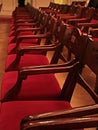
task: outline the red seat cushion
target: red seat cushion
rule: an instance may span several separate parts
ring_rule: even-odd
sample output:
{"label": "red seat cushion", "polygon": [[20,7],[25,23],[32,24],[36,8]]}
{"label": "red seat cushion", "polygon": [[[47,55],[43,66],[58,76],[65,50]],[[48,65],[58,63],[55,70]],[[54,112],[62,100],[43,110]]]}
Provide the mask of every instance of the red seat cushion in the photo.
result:
{"label": "red seat cushion", "polygon": [[97,37],[92,39],[95,41],[98,41],[98,38]]}
{"label": "red seat cushion", "polygon": [[[31,35],[35,34],[31,31],[23,31],[19,33],[20,37],[22,35]],[[16,34],[17,33],[13,30],[11,30],[9,34],[9,36],[15,36]]]}
{"label": "red seat cushion", "polygon": [[13,36],[14,32],[13,28],[9,33],[9,36]]}
{"label": "red seat cushion", "polygon": [[97,19],[93,19],[92,18],[91,23],[97,23],[98,21]]}
{"label": "red seat cushion", "polygon": [[10,102],[2,103],[0,117],[0,130],[20,130],[20,123],[22,119],[26,116],[30,115],[31,114],[37,114],[41,113],[61,110],[70,109],[71,107],[69,103],[64,101],[13,101],[15,102]]}
{"label": "red seat cushion", "polygon": [[[32,66],[41,65],[45,65],[49,64],[48,58],[46,56],[39,54],[25,54],[22,56],[21,57],[19,65],[16,66],[16,68],[20,68],[26,66]],[[16,54],[10,54],[12,55],[8,55],[6,62],[6,69],[13,63],[16,57]]]}
{"label": "red seat cushion", "polygon": [[20,32],[19,35],[19,36],[26,35],[31,35],[35,34],[31,31],[22,31],[24,32]]}
{"label": "red seat cushion", "polygon": [[[13,43],[14,38],[15,40],[16,34],[14,30],[11,30],[9,34],[9,36],[10,36],[8,40],[8,44]],[[27,35],[31,35],[35,34],[31,31],[21,31],[18,35],[18,36]],[[14,42],[15,42],[15,41],[14,40]]]}
{"label": "red seat cushion", "polygon": [[[15,36],[10,36],[8,39],[8,44],[15,42],[14,40]],[[11,31],[11,33],[12,33],[12,32]]]}
{"label": "red seat cushion", "polygon": [[61,17],[61,18],[72,15],[70,13],[64,14],[58,14],[60,13],[56,14],[57,17]]}
{"label": "red seat cushion", "polygon": [[[37,43],[37,39],[34,39],[30,38],[32,39],[28,39],[24,38],[26,39],[21,40],[21,43],[29,43],[27,42],[32,43],[36,44]],[[16,44],[16,42],[14,38],[16,37],[14,36],[10,36],[8,40],[8,44],[12,43]],[[31,33],[29,31],[27,35],[31,35]],[[21,36],[23,34],[24,36],[25,32],[24,35],[22,32]]]}
{"label": "red seat cushion", "polygon": [[[25,43],[23,42],[19,45],[20,47],[27,46],[33,46],[38,45],[36,40],[31,41],[33,42],[29,42]],[[9,44],[8,49],[8,53],[9,55],[14,48],[15,48],[16,44],[17,43],[12,43],[14,44]]]}
{"label": "red seat cushion", "polygon": [[[20,90],[17,96],[15,93],[13,99],[16,100],[45,100],[54,99],[58,99],[58,97],[59,97],[61,93],[61,89],[58,82],[57,81],[55,76],[53,75],[55,74],[40,74],[42,75],[38,75],[28,76],[26,80],[23,80],[21,89]],[[18,72],[17,71],[14,71],[10,72],[6,72],[3,79],[2,86],[2,91],[1,93],[2,99],[8,91],[14,86],[17,80],[18,74]]]}

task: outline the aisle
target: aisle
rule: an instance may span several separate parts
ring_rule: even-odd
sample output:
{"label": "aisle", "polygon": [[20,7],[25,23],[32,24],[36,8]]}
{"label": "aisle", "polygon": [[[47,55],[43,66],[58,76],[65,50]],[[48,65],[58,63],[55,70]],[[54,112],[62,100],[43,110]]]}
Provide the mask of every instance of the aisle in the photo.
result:
{"label": "aisle", "polygon": [[5,62],[7,54],[7,48],[8,42],[7,44],[8,38],[8,37],[10,26],[9,17],[7,18],[8,17],[3,17],[3,20],[0,16],[0,87],[1,89],[1,85],[3,74],[4,74],[5,66]]}

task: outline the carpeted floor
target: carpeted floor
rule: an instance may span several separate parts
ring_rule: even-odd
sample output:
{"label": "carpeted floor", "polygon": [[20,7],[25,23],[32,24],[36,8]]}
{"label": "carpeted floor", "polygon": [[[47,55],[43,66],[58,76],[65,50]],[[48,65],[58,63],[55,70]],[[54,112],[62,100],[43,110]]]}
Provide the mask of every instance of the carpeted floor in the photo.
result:
{"label": "carpeted floor", "polygon": [[5,17],[4,19],[3,17],[2,21],[0,17],[0,87],[1,89],[1,84],[4,72],[5,68],[5,62],[7,54],[7,49],[8,43],[7,43],[9,31],[10,29],[10,20],[12,20],[8,18],[10,17]]}

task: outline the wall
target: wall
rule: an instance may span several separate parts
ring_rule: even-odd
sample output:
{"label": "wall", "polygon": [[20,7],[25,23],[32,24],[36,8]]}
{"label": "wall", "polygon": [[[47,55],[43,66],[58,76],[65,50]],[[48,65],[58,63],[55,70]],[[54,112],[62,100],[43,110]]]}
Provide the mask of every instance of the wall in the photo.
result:
{"label": "wall", "polygon": [[17,0],[4,0],[0,1],[2,2],[2,8],[0,14],[1,15],[11,15],[13,10],[14,10],[17,5]]}
{"label": "wall", "polygon": [[89,3],[89,0],[58,0],[54,0],[55,3],[66,4],[71,4],[72,2],[73,1],[88,1]]}
{"label": "wall", "polygon": [[54,0],[55,3],[66,4],[70,4],[71,2],[71,0]]}
{"label": "wall", "polygon": [[[12,15],[12,11],[18,6],[18,0],[0,0],[1,3],[3,4],[2,7],[0,14],[1,15]],[[32,0],[25,0],[26,5],[28,1],[29,2],[31,3]]]}
{"label": "wall", "polygon": [[37,8],[42,7],[42,6],[47,7],[49,5],[50,1],[51,0],[33,0],[32,3],[33,6]]}
{"label": "wall", "polygon": [[29,2],[31,5],[32,1],[33,0],[25,0],[25,4],[27,4]]}
{"label": "wall", "polygon": [[38,8],[42,6],[48,7],[47,6],[49,5],[50,1],[52,1],[56,3],[65,4],[70,4],[72,0],[32,0],[32,2],[31,2],[33,6]]}
{"label": "wall", "polygon": [[63,2],[63,0],[54,0],[55,3],[59,3],[62,4]]}

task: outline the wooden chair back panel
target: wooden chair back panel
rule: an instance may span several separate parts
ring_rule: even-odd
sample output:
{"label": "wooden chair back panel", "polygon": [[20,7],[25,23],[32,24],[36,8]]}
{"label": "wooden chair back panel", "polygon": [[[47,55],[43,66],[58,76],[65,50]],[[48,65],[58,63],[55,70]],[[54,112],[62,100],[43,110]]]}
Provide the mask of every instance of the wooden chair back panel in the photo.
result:
{"label": "wooden chair back panel", "polygon": [[98,44],[97,40],[96,42],[92,40],[89,40],[88,43],[88,45],[85,57],[84,63],[88,65],[97,76],[98,74],[98,51],[97,53],[98,49]]}

